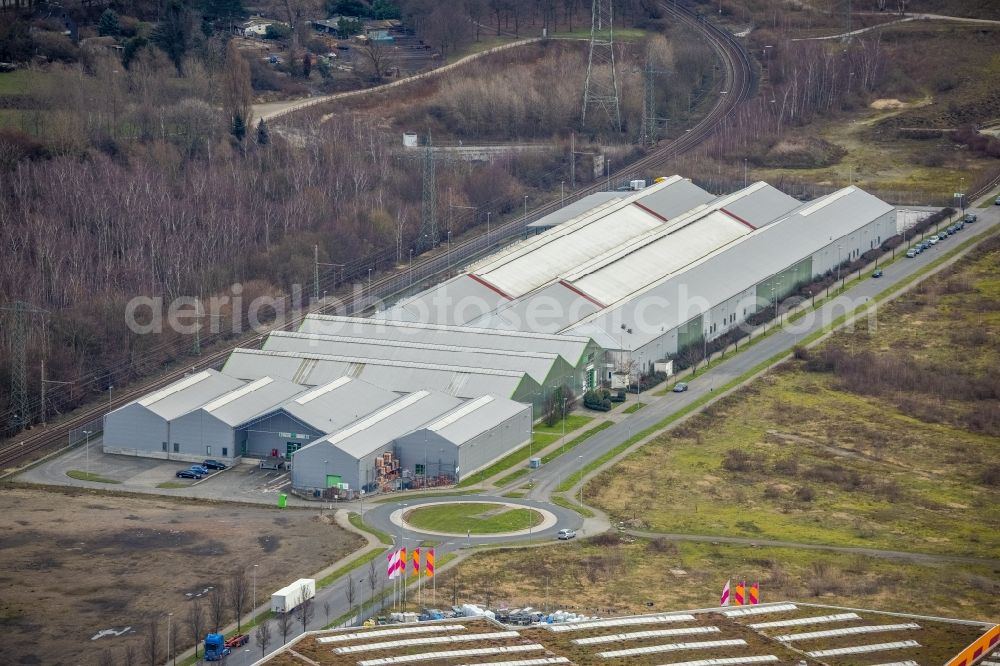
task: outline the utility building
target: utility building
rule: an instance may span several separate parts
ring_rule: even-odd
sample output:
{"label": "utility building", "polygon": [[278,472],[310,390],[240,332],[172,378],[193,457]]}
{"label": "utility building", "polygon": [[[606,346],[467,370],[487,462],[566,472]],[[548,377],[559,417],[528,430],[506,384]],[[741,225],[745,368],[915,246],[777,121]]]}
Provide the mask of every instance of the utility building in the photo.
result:
{"label": "utility building", "polygon": [[405,473],[411,470],[414,476],[444,474],[453,469],[456,479],[461,479],[489,465],[516,449],[527,444],[531,437],[531,411],[526,405],[490,396],[484,396],[468,402],[419,429],[399,438],[396,443],[396,454]]}
{"label": "utility building", "polygon": [[312,389],[298,385],[299,393],[277,406],[241,423],[236,430],[238,455],[259,458],[270,456],[276,449],[280,456],[290,459],[294,453],[316,439],[346,427],[360,418],[397,399],[398,394],[357,379],[341,377]]}
{"label": "utility building", "polygon": [[185,459],[180,456],[191,451],[184,452],[171,427],[174,420],[203,404],[244,386],[245,382],[213,370],[205,370],[184,378],[114,410],[105,416],[102,444],[104,452],[148,457]]}
{"label": "utility building", "polygon": [[458,407],[462,401],[451,396],[431,391],[417,391],[397,400],[344,428],[318,440],[299,450],[292,459],[292,487],[301,490],[322,489],[339,486],[352,490],[362,488],[369,492],[379,485],[378,464],[384,453],[393,454],[395,439],[418,428],[426,422]]}

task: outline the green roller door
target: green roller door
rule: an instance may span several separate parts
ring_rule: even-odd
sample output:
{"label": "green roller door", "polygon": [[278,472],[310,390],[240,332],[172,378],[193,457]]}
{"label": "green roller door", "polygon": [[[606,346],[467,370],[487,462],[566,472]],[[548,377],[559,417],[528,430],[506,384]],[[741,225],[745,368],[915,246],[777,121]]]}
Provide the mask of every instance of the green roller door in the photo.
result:
{"label": "green roller door", "polygon": [[336,475],[326,474],[326,487],[329,488],[334,487],[338,487],[342,482],[341,475]]}

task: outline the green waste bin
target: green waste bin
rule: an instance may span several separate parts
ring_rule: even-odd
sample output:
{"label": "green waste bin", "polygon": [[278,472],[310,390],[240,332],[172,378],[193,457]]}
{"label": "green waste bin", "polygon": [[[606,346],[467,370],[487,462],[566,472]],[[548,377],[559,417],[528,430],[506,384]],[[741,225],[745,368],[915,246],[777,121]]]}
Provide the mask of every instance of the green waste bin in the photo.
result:
{"label": "green waste bin", "polygon": [[283,494],[279,494],[277,506],[280,508],[285,508],[287,504],[287,494],[281,493]]}

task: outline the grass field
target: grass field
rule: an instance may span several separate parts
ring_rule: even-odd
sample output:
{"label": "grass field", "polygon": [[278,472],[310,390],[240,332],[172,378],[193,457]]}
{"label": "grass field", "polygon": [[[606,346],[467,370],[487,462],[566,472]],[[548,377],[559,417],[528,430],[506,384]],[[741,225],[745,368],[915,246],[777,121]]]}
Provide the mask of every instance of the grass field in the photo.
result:
{"label": "grass field", "polygon": [[28,94],[36,86],[40,79],[44,75],[39,72],[22,69],[13,72],[5,73],[0,73],[0,96],[18,96]]}
{"label": "grass field", "polygon": [[474,534],[495,534],[516,531],[533,527],[541,523],[543,519],[541,514],[531,509],[513,508],[491,503],[463,503],[442,504],[410,510],[404,516],[405,521],[416,528],[436,532],[463,534],[470,532]]}
{"label": "grass field", "polygon": [[983,526],[1000,522],[1000,467],[994,462],[1000,427],[995,370],[1000,360],[1000,242],[993,240],[964,261],[880,311],[877,331],[840,332],[806,359],[790,362],[643,448],[587,485],[584,496],[615,518],[663,532],[730,535],[804,542],[995,557],[1000,550],[1000,536]]}
{"label": "grass field", "polygon": [[106,478],[94,473],[78,470],[69,470],[65,474],[73,479],[87,481],[110,484],[120,484],[121,481]]}

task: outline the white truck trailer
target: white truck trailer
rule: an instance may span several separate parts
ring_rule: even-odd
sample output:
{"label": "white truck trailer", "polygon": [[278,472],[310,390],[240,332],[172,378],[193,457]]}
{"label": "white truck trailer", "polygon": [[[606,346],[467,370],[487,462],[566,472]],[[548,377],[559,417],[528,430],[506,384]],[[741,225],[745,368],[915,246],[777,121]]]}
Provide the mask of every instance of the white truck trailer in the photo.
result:
{"label": "white truck trailer", "polygon": [[284,613],[292,611],[305,601],[315,598],[315,579],[300,579],[289,585],[273,593],[271,601],[271,610],[275,613]]}

